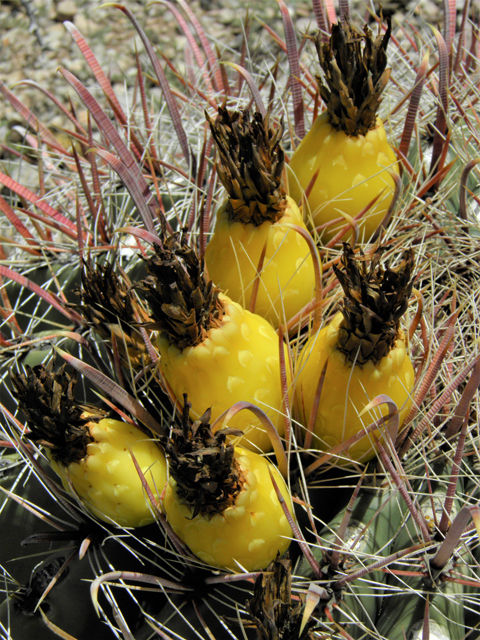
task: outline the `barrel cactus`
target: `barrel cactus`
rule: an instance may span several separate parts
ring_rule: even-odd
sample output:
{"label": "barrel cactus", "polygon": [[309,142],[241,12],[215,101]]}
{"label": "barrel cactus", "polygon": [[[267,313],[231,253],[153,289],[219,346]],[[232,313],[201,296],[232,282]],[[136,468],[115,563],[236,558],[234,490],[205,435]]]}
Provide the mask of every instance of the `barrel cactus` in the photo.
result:
{"label": "barrel cactus", "polygon": [[[478,388],[480,384],[479,335],[479,234],[478,34],[466,4],[457,26],[454,2],[444,2],[443,33],[424,24],[393,23],[371,14],[369,25],[343,1],[336,15],[331,3],[313,0],[311,30],[304,42],[284,0],[278,0],[285,36],[263,23],[260,28],[279,52],[276,62],[256,56],[246,28],[243,47],[214,47],[188,3],[166,4],[183,31],[199,73],[172,59],[165,66],[130,8],[110,4],[136,30],[148,59],[137,58],[136,106],[123,104],[81,33],[70,22],[66,24],[102,93],[90,91],[69,69],[60,71],[79,101],[63,108],[70,149],[22,102],[22,91],[0,83],[1,96],[27,121],[22,146],[3,149],[14,158],[27,152],[39,175],[36,188],[0,170],[0,566],[2,570],[0,638],[45,638],[202,639],[241,638],[311,640],[329,637],[386,640],[477,637],[480,626]],[[247,222],[277,206],[282,216],[287,205],[299,213],[278,238],[297,237],[302,254],[288,265],[290,251],[278,249],[282,264],[268,259],[267,234],[248,265],[247,234],[242,269],[249,273],[248,309],[241,306],[245,291],[229,299],[227,271],[239,265],[209,262],[218,239],[215,223],[227,211],[239,211]],[[356,179],[341,187],[346,151],[311,164],[311,140],[328,119],[326,137],[339,135],[341,121],[362,121],[362,155],[369,155],[368,133],[381,123],[389,157],[377,171],[389,188],[347,209],[337,205]],[[249,138],[248,113],[272,142],[267,149]],[[309,280],[293,308],[286,304],[305,264]],[[335,187],[335,202],[320,203],[318,192],[326,173]],[[254,317],[255,304],[263,305],[259,292],[275,301],[275,313]],[[336,335],[323,359],[314,360],[332,325]],[[387,359],[400,343],[403,360],[399,370]],[[329,209],[326,227],[308,208]],[[233,245],[223,258],[233,262],[239,249]],[[348,173],[362,175],[361,159]],[[217,387],[231,400],[219,403]]]}

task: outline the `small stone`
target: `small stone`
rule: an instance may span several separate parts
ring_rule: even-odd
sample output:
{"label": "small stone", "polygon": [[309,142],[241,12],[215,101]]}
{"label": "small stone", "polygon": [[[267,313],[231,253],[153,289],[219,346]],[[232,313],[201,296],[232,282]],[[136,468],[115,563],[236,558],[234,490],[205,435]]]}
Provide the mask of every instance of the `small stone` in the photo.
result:
{"label": "small stone", "polygon": [[61,44],[65,38],[65,32],[63,24],[53,24],[48,30],[44,39],[46,45],[56,52],[58,57],[58,49]]}
{"label": "small stone", "polygon": [[84,14],[79,12],[75,17],[75,25],[80,32],[84,37],[88,37],[92,32],[93,34],[94,28],[96,23]]}
{"label": "small stone", "polygon": [[84,70],[86,65],[83,59],[75,59],[70,62],[68,66],[68,70],[75,75],[79,76]]}
{"label": "small stone", "polygon": [[56,7],[55,19],[60,22],[67,20],[73,20],[77,12],[77,7],[76,3],[72,0],[62,0]]}
{"label": "small stone", "polygon": [[15,70],[9,74],[8,81],[8,86],[10,89],[17,83],[25,79],[25,76],[22,70]]}
{"label": "small stone", "polygon": [[233,10],[228,8],[226,8],[221,10],[218,14],[217,18],[220,23],[229,25],[230,26],[239,19],[239,14]]}

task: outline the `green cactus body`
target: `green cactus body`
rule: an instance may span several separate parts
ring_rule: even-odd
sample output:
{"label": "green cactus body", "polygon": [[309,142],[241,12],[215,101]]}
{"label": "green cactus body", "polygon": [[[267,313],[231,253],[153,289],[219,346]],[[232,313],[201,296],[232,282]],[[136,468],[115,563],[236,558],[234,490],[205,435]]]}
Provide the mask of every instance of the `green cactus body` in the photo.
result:
{"label": "green cactus body", "polygon": [[[464,569],[453,559],[452,566],[434,581],[429,577],[414,577],[389,573],[381,611],[376,627],[381,636],[393,640],[420,640],[422,636],[422,627],[425,615],[425,609],[427,598],[429,605],[429,620],[433,627],[430,637],[436,640],[461,640],[465,634],[464,619],[463,586],[457,582],[447,580],[443,577],[458,578]],[[426,484],[416,493],[420,496],[418,503],[429,529],[433,534],[435,522],[439,522],[442,515],[446,492],[444,483],[437,482],[430,493]],[[398,535],[391,550],[393,554],[423,541],[407,509],[405,513],[405,525],[400,527]],[[430,554],[417,555],[409,561],[407,566],[403,563],[389,565],[391,569],[415,571],[425,571],[424,563],[429,563],[438,547]],[[453,519],[459,509],[459,502],[455,500],[450,517]]]}
{"label": "green cactus body", "polygon": [[446,582],[441,588],[429,587],[420,579],[411,579],[407,578],[402,581],[402,589],[405,593],[396,593],[394,589],[384,600],[383,609],[376,626],[381,637],[390,640],[421,640],[427,597],[429,604],[430,640],[459,640],[465,637],[463,602],[463,587],[455,582]]}
{"label": "green cactus body", "polygon": [[[341,545],[344,569],[351,573],[371,564],[377,559],[388,555],[391,541],[397,532],[400,525],[402,513],[398,503],[396,494],[391,490],[373,489],[362,489],[357,499],[346,534],[344,543]],[[342,593],[342,600],[335,616],[339,623],[346,624],[346,630],[352,638],[364,637],[365,629],[372,629],[376,620],[381,602],[380,593],[382,584],[386,579],[386,574],[381,571],[375,571],[361,579],[358,583],[354,583]],[[324,552],[331,554],[336,538],[335,534],[338,530],[344,515],[343,510],[325,527],[318,533],[323,546],[312,548],[313,555],[321,565],[325,564],[323,556]],[[310,565],[305,559],[297,572],[304,577],[314,578]],[[359,621],[356,625],[348,621],[352,619]],[[331,577],[333,582],[342,576]]]}

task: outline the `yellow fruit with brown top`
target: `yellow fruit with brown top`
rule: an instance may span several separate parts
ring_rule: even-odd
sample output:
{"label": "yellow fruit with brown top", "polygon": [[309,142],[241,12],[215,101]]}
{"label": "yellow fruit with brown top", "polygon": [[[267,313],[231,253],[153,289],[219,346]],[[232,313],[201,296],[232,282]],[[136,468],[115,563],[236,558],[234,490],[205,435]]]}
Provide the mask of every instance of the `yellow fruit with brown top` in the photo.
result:
{"label": "yellow fruit with brown top", "polygon": [[[179,403],[183,404],[183,395],[187,394],[191,404],[190,415],[195,420],[202,415],[206,407],[210,407],[212,422],[238,401],[250,402],[260,407],[268,416],[281,436],[284,432],[283,401],[279,354],[279,339],[272,325],[259,315],[248,312],[219,291],[208,277],[202,262],[183,237],[177,234],[165,240],[162,245],[155,245],[155,254],[146,264],[150,274],[143,286],[152,309],[152,316],[160,332],[157,344],[160,352],[159,365],[162,375]],[[259,419],[244,410],[232,419],[230,426],[243,431],[245,435],[239,442],[241,446],[264,452],[272,449],[271,441]],[[288,357],[287,346],[282,343],[284,358]],[[291,383],[287,365],[287,385]]]}
{"label": "yellow fruit with brown top", "polygon": [[217,212],[214,232],[206,248],[205,259],[210,278],[234,301],[249,309],[255,294],[254,311],[276,327],[287,322],[313,300],[315,292],[315,271],[308,243],[294,227],[307,231],[302,215],[294,201],[286,195],[282,182],[284,154],[280,144],[282,126],[270,127],[267,119],[256,112],[250,122],[248,111],[232,112],[220,108],[216,120],[208,119],[221,158],[217,165],[219,176],[229,196]]}
{"label": "yellow fruit with brown top", "polygon": [[392,201],[395,190],[395,182],[388,170],[399,173],[399,169],[395,154],[387,139],[386,131],[381,120],[377,117],[375,127],[362,134],[350,136],[343,131],[335,129],[330,123],[328,114],[325,110],[315,121],[312,127],[295,151],[290,161],[289,190],[294,202],[300,202],[314,174],[318,171],[318,175],[304,207],[306,220],[312,229],[339,219],[341,220],[319,231],[322,242],[329,242],[348,222],[340,214],[344,213],[353,218],[379,196],[377,200],[360,219],[360,241],[366,241],[371,237],[383,220]]}
{"label": "yellow fruit with brown top", "polygon": [[265,458],[251,451],[225,442],[227,433],[212,433],[208,424],[209,411],[190,427],[173,433],[174,442],[167,445],[170,465],[170,477],[163,504],[168,522],[178,536],[198,558],[207,564],[222,569],[254,571],[265,569],[278,553],[282,554],[288,549],[293,533],[279,500],[270,476],[272,474],[290,513],[294,514],[292,501],[284,480],[276,467]]}
{"label": "yellow fruit with brown top", "polygon": [[[407,351],[405,335],[399,325],[399,321],[406,308],[411,290],[412,257],[410,252],[395,271],[387,267],[384,272],[378,264],[379,254],[375,255],[368,270],[363,266],[357,267],[353,251],[345,245],[344,271],[336,270],[345,293],[343,311],[307,341],[301,352],[297,365],[296,388],[296,405],[301,423],[305,426],[309,423],[319,378],[327,360],[327,366],[314,427],[313,447],[325,452],[361,432],[380,417],[380,410],[360,414],[370,401],[382,393],[388,396],[397,404],[401,426],[411,406],[411,397],[414,381],[414,370]],[[337,461],[344,465],[349,459],[365,462],[376,455],[375,444],[381,433],[376,429],[342,453]],[[385,416],[389,411],[382,407],[381,412]]]}
{"label": "yellow fruit with brown top", "polygon": [[39,365],[33,369],[27,368],[27,374],[11,375],[20,410],[27,416],[28,437],[43,447],[54,471],[58,474],[66,491],[79,499],[90,512],[102,521],[121,527],[138,527],[153,523],[155,519],[151,503],[143,487],[142,480],[133,461],[133,455],[155,498],[159,496],[167,481],[167,466],[163,449],[150,437],[132,424],[108,418],[93,407],[82,407],[73,400],[76,377],[66,372],[64,366],[58,371]]}
{"label": "yellow fruit with brown top", "polygon": [[[390,71],[387,67],[386,49],[390,35],[390,22],[386,32],[374,39],[367,25],[361,33],[346,21],[333,26],[329,42],[324,43],[318,34],[316,41],[317,52],[324,76],[318,79],[320,92],[327,108],[314,122],[311,129],[297,147],[290,160],[288,173],[289,193],[296,203],[303,203],[304,219],[312,229],[320,227],[318,232],[322,242],[327,243],[348,223],[342,212],[352,219],[377,198],[375,202],[359,220],[360,241],[366,242],[375,232],[388,212],[395,190],[395,182],[390,172],[400,174],[395,154],[387,139],[385,128],[377,113],[383,91],[389,79]],[[308,196],[304,196],[316,172],[318,173]]]}

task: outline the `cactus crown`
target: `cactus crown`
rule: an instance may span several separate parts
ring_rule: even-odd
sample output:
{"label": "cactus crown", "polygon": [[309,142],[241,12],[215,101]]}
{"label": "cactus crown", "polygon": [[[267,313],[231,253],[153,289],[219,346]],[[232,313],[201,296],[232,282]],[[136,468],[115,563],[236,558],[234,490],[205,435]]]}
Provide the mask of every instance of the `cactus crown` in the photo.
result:
{"label": "cactus crown", "polygon": [[155,255],[148,259],[146,265],[150,275],[137,287],[144,292],[151,307],[154,326],[167,336],[170,343],[182,350],[189,346],[196,346],[205,340],[210,329],[220,327],[225,312],[224,305],[219,296],[220,290],[213,284],[206,271],[203,258],[198,257],[194,248],[189,246],[185,234],[178,232],[166,238],[161,244],[154,244]]}
{"label": "cactus crown", "polygon": [[381,101],[381,95],[387,84],[390,76],[390,69],[386,69],[387,61],[386,50],[391,32],[391,23],[387,18],[387,29],[384,35],[378,35],[374,40],[371,30],[365,24],[363,33],[350,24],[347,19],[333,25],[330,41],[323,43],[320,31],[315,40],[320,65],[324,73],[324,79],[317,77],[320,94],[327,106],[329,121],[334,128],[342,130],[349,136],[364,135],[375,126],[378,107]]}
{"label": "cactus crown", "polygon": [[360,257],[356,256],[349,244],[344,243],[344,253],[342,259],[343,271],[334,265],[334,271],[345,293],[342,312],[344,317],[339,329],[338,347],[346,356],[349,361],[361,365],[370,360],[376,364],[392,349],[397,338],[400,319],[406,310],[413,285],[412,273],[413,267],[413,251],[409,250],[405,252],[402,262],[396,269],[392,269],[387,265],[384,270],[380,265],[381,249],[377,249],[369,260],[361,251]]}
{"label": "cactus crown", "polygon": [[87,456],[87,445],[94,441],[87,424],[102,418],[103,414],[93,414],[94,409],[89,407],[88,411],[75,401],[75,389],[77,381],[76,371],[68,372],[65,364],[55,373],[53,369],[54,362],[52,358],[46,367],[44,364],[33,367],[26,366],[26,374],[9,373],[14,389],[13,394],[17,400],[19,408],[24,414],[30,431],[27,435],[29,439],[49,449],[53,458],[66,466]]}
{"label": "cactus crown", "polygon": [[220,179],[228,194],[228,215],[231,220],[259,226],[265,221],[276,222],[282,217],[286,206],[285,191],[281,181],[285,158],[280,142],[283,134],[283,125],[269,126],[269,117],[256,112],[250,120],[249,110],[231,112],[219,106],[217,119],[213,120],[206,114],[220,157],[217,168]]}
{"label": "cactus crown", "polygon": [[191,425],[189,418],[190,404],[185,393],[181,428],[172,429],[171,436],[164,449],[169,457],[170,472],[177,484],[177,494],[179,499],[193,508],[193,517],[199,514],[209,517],[223,512],[234,503],[244,484],[244,476],[234,456],[234,446],[226,442],[227,435],[241,435],[240,431],[232,429],[223,429],[213,434],[209,423],[211,412],[210,408],[197,420]]}

